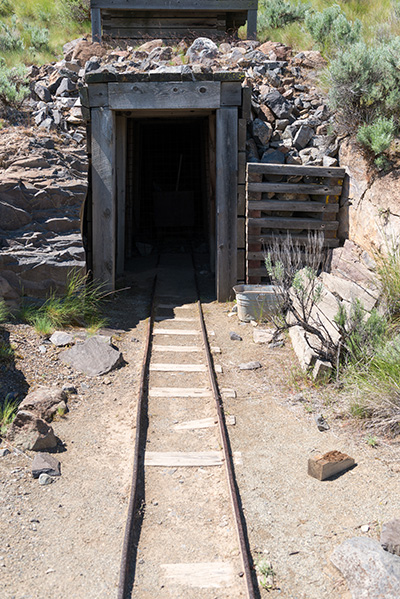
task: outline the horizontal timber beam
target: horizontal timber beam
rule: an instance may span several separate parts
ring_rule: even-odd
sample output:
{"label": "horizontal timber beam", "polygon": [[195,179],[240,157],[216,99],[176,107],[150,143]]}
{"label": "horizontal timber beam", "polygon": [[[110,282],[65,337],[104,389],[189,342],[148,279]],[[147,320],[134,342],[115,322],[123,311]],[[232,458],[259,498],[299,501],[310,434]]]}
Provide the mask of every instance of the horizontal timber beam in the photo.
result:
{"label": "horizontal timber beam", "polygon": [[175,10],[173,11],[194,10],[203,11],[203,10],[220,12],[223,11],[245,11],[257,9],[258,0],[147,0],[91,0],[91,9],[99,8],[104,9],[133,10]]}
{"label": "horizontal timber beam", "polygon": [[220,107],[220,82],[181,82],[128,83],[109,83],[108,87],[109,95],[109,107],[113,110],[154,109],[216,109]]}

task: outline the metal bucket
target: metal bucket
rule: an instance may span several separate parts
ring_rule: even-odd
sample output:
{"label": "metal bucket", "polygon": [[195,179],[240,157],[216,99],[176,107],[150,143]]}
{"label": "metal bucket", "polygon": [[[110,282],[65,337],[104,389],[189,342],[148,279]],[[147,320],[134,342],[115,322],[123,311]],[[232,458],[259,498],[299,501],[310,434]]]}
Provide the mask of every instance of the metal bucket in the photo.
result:
{"label": "metal bucket", "polygon": [[232,288],[235,291],[237,303],[237,311],[239,320],[246,322],[253,320],[260,321],[269,317],[278,311],[278,306],[279,296],[276,287],[272,285],[238,285]]}

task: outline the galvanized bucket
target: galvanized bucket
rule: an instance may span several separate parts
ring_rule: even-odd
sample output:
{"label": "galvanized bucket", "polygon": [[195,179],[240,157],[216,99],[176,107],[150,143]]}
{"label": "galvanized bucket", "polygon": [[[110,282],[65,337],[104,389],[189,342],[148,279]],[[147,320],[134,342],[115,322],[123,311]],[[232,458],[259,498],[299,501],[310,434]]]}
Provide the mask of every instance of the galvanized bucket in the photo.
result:
{"label": "galvanized bucket", "polygon": [[271,285],[238,285],[232,288],[235,291],[237,303],[237,311],[239,320],[246,322],[253,320],[259,321],[267,319],[278,311],[279,295],[275,286]]}

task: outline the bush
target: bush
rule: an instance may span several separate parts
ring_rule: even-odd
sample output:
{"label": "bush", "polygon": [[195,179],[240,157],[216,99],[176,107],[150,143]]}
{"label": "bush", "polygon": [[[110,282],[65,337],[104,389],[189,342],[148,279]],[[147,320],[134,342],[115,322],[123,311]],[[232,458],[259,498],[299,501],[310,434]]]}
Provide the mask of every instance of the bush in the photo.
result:
{"label": "bush", "polygon": [[389,117],[398,115],[400,111],[400,38],[396,38],[389,43],[373,46],[368,46],[363,42],[354,44],[337,56],[331,63],[327,73],[328,82],[330,86],[329,94],[331,106],[344,121],[347,126],[354,128],[363,123],[368,123],[381,116]]}
{"label": "bush", "polygon": [[13,16],[11,22],[11,26],[7,25],[8,24],[0,20],[0,50],[5,51],[21,51],[25,48],[19,32],[17,28],[17,23],[15,15]]}
{"label": "bush", "polygon": [[27,96],[29,93],[29,88],[27,78],[27,70],[24,65],[18,65],[17,67],[9,68],[0,63],[0,102],[7,106],[18,107]]}
{"label": "bush", "polygon": [[48,48],[49,38],[49,30],[46,28],[39,27],[35,25],[24,24],[24,29],[29,37],[29,46],[35,50],[44,50]]}
{"label": "bush", "polygon": [[261,4],[259,16],[259,26],[261,29],[266,28],[270,28],[275,29],[283,27],[291,23],[304,20],[308,5],[304,4],[293,4],[285,0],[266,0]]}
{"label": "bush", "polygon": [[333,49],[354,43],[360,39],[361,33],[361,22],[357,20],[353,23],[347,19],[339,6],[335,4],[325,9],[321,12],[316,12],[308,11],[305,18],[305,26],[315,40],[324,50]]}
{"label": "bush", "polygon": [[362,125],[357,132],[357,139],[361,144],[373,152],[375,156],[381,154],[388,149],[396,133],[396,127],[393,118],[379,117],[371,124]]}
{"label": "bush", "polygon": [[14,11],[13,7],[13,3],[9,0],[0,0],[0,16],[8,16],[12,15]]}
{"label": "bush", "polygon": [[90,0],[65,0],[64,8],[66,15],[79,23],[82,23],[90,19]]}

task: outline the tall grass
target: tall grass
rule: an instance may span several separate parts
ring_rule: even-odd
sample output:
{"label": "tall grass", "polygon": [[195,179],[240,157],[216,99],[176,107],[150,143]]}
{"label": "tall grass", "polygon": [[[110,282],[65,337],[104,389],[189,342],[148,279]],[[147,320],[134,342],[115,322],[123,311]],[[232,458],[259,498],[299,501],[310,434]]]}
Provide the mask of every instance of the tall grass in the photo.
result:
{"label": "tall grass", "polygon": [[69,275],[65,294],[60,297],[53,293],[49,296],[42,306],[23,306],[20,315],[21,319],[32,325],[39,334],[45,336],[50,334],[56,329],[71,326],[83,326],[93,328],[102,326],[105,322],[101,312],[101,307],[107,295],[102,285],[89,281],[87,275],[83,276],[73,270]]}
{"label": "tall grass", "polygon": [[0,402],[0,435],[4,435],[6,433],[9,426],[13,421],[16,415],[18,408],[18,402],[14,400],[11,400],[7,395],[3,402]]}

